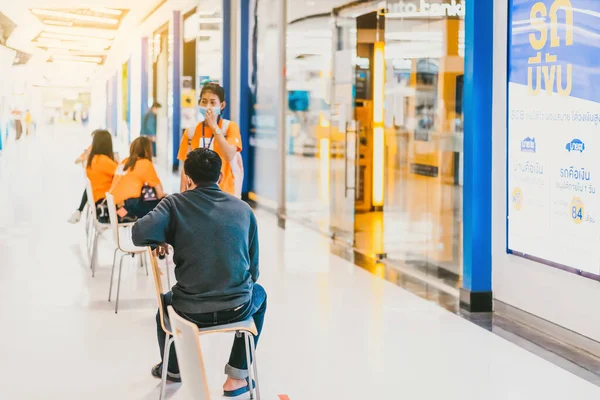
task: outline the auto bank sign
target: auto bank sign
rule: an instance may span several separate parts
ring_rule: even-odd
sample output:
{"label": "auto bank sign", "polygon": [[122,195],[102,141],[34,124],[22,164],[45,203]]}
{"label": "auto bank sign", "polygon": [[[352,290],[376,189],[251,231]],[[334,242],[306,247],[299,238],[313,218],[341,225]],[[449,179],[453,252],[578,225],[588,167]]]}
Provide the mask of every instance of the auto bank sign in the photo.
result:
{"label": "auto bank sign", "polygon": [[462,0],[447,0],[439,2],[435,2],[430,0],[409,1],[405,1],[392,2],[388,2],[386,17],[411,18],[417,18],[438,17],[442,18],[447,17],[460,17],[464,18],[465,14],[465,6]]}

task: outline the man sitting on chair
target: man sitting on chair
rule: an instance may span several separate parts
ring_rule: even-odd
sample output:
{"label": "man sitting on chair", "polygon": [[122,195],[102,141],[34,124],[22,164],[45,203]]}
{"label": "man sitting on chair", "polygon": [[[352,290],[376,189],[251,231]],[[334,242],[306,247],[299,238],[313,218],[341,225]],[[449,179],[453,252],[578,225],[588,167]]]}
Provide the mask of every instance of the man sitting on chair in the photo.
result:
{"label": "man sitting on chair", "polygon": [[[178,314],[202,328],[242,321],[253,317],[259,336],[262,329],[267,302],[265,290],[256,283],[259,275],[259,243],[256,218],[250,207],[239,199],[220,190],[218,184],[222,176],[221,171],[222,161],[218,154],[209,149],[199,148],[189,154],[184,164],[187,183],[187,191],[164,198],[154,210],[136,222],[132,229],[133,241],[136,246],[156,246],[163,255],[169,243],[173,248],[177,283],[165,297],[165,307],[171,304]],[[228,377],[222,388],[226,397],[236,397],[248,391],[248,375],[244,337],[236,337],[225,372]],[[180,382],[179,370],[175,349],[173,345],[168,362],[168,381]],[[157,313],[157,331],[161,357],[167,340]],[[163,361],[151,369],[153,376],[160,379],[163,366]]]}

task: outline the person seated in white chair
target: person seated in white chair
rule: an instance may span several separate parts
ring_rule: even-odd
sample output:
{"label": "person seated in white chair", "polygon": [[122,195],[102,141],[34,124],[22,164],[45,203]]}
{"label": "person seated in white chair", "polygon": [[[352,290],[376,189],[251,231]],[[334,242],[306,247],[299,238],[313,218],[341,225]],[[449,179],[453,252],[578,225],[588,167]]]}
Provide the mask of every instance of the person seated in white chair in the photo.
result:
{"label": "person seated in white chair", "polygon": [[[184,163],[187,190],[164,198],[153,211],[135,223],[132,229],[132,238],[135,245],[157,247],[159,255],[167,250],[167,243],[173,247],[177,283],[164,298],[165,307],[171,304],[178,314],[202,328],[237,322],[253,317],[259,336],[262,330],[267,303],[266,291],[256,283],[259,276],[259,243],[256,217],[250,207],[239,199],[221,190],[218,184],[222,176],[222,160],[216,152],[205,148],[199,148],[190,153]],[[236,337],[225,372],[228,377],[223,386],[225,397],[236,397],[248,392],[248,368],[243,337]],[[167,379],[174,382],[181,381],[175,350],[172,346],[168,363]],[[157,332],[161,358],[167,338],[161,327],[159,314],[157,313]],[[164,361],[151,368],[152,375],[160,380]]]}

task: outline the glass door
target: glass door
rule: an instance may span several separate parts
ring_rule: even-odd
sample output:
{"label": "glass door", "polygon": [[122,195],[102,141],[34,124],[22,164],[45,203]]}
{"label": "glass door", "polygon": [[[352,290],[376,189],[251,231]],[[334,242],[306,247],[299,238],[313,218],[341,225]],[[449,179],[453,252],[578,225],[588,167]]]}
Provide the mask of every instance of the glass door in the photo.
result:
{"label": "glass door", "polygon": [[357,194],[356,176],[357,172],[357,138],[358,126],[355,113],[355,92],[357,49],[357,21],[354,15],[343,16],[342,12],[335,17],[333,32],[333,54],[332,65],[333,69],[330,137],[330,228],[333,238],[346,244],[354,246],[355,201]]}

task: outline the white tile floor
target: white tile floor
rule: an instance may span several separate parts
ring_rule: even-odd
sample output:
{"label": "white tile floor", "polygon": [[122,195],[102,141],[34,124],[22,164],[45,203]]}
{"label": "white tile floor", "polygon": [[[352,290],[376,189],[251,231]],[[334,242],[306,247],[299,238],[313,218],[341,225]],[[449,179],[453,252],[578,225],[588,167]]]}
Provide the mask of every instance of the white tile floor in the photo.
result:
{"label": "white tile floor", "polygon": [[[455,399],[465,400],[598,399],[599,388],[450,313],[329,254],[327,241],[313,232],[291,224],[286,231],[279,230],[273,217],[260,211],[262,283],[270,295],[265,328],[258,355],[264,399],[277,399],[278,394],[287,394],[291,400],[340,399]],[[98,274],[93,280],[87,268],[83,224],[74,227],[64,222],[79,202],[83,185],[79,170],[72,162],[89,139],[88,133],[62,129],[40,129],[36,137],[25,138],[19,143],[9,142],[0,157],[0,399],[131,400],[158,399],[157,381],[151,378],[149,369],[158,359],[154,325],[155,303],[152,279],[132,264],[124,271],[120,312],[116,316],[107,300],[111,247],[109,239],[103,241]],[[222,380],[222,366],[227,357],[231,337],[208,337],[203,344],[210,383],[217,394]],[[172,399],[185,399],[177,385],[168,387]]]}

